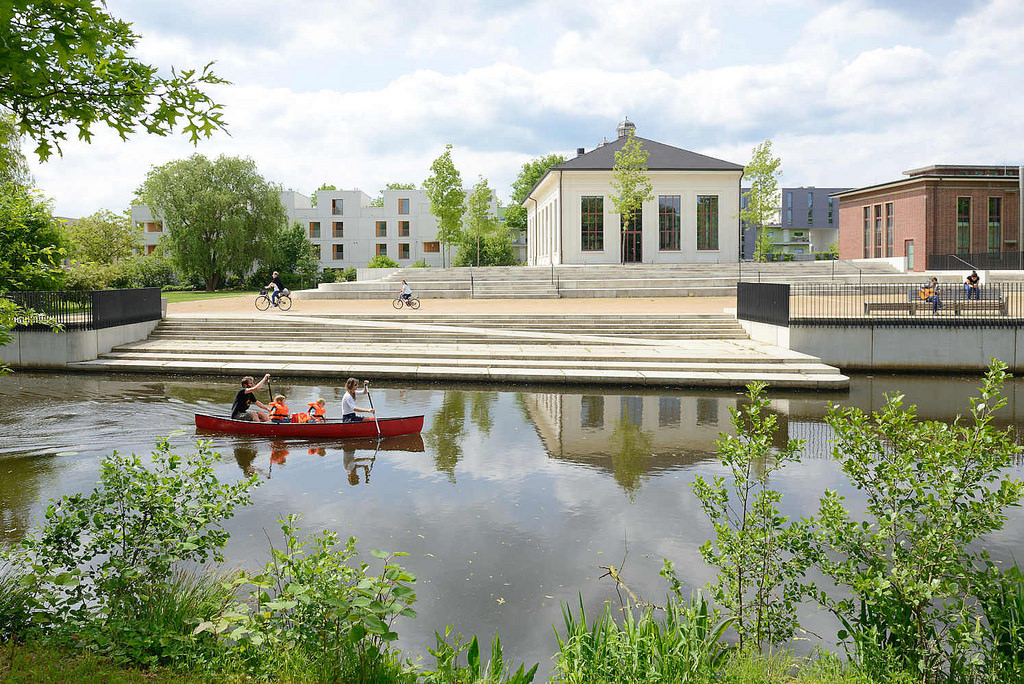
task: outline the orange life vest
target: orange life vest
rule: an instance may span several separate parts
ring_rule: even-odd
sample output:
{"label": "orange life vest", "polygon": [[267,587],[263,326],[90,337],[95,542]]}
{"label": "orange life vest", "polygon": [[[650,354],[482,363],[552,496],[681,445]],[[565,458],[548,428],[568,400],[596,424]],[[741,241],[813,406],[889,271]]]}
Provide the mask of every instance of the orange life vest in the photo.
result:
{"label": "orange life vest", "polygon": [[308,412],[311,419],[322,420],[326,417],[326,409],[315,402],[308,403],[309,410]]}
{"label": "orange life vest", "polygon": [[289,410],[286,404],[282,402],[273,402],[270,406],[270,417],[273,419],[289,419]]}

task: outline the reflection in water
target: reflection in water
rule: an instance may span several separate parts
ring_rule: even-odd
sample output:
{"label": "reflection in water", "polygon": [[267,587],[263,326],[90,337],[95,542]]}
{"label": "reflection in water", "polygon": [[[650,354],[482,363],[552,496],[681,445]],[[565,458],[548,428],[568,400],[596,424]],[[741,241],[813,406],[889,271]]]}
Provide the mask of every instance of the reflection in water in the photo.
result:
{"label": "reflection in water", "polygon": [[[387,439],[306,441],[217,434],[204,436],[225,458],[214,466],[220,480],[256,476],[268,480],[253,493],[253,502],[228,522],[230,563],[259,568],[266,559],[265,530],[275,530],[279,514],[302,513],[305,526],[360,537],[363,551],[378,548],[410,552],[406,565],[420,577],[418,618],[403,625],[400,646],[415,655],[434,645],[434,630],[452,621],[462,633],[500,633],[510,659],[543,663],[539,680],[554,648],[550,631],[536,628],[560,621],[560,604],[584,599],[587,610],[602,611],[605,599],[615,601],[614,585],[599,582],[600,568],[621,557],[625,538],[630,548],[629,586],[647,600],[664,595],[660,558],[672,559],[689,588],[701,586],[712,574],[696,550],[713,533],[689,487],[695,473],[720,474],[714,446],[721,430],[730,430],[728,412],[747,402],[738,392],[566,392],[380,388],[374,389],[374,401],[381,415],[425,414],[428,433]],[[0,537],[19,540],[50,498],[94,487],[99,459],[110,452],[149,454],[157,436],[170,435],[175,453],[185,456],[195,447],[194,412],[228,411],[238,380],[29,374],[0,378],[0,466]],[[827,400],[815,394],[773,394],[770,408],[780,427],[777,446],[792,438],[807,439],[803,462],[772,475],[787,515],[802,516],[816,509],[821,489],[844,484],[838,465],[828,457],[833,435],[824,423]],[[978,379],[879,377],[853,379],[848,405],[877,409],[883,393],[901,389],[926,419],[950,420],[967,409]],[[990,539],[994,557],[1007,559],[1024,547],[1024,510],[1014,509],[1004,530]],[[277,382],[274,387],[300,406],[321,396],[335,407],[343,391],[330,385]],[[1010,407],[999,415],[1005,424],[1019,424],[1024,416],[1024,381],[1009,383]],[[815,612],[804,626],[826,636],[837,628]],[[855,507],[860,499],[848,489],[842,492]]]}
{"label": "reflection in water", "polygon": [[436,413],[430,430],[426,433],[427,443],[435,452],[435,464],[439,472],[445,473],[451,483],[455,483],[455,469],[462,455],[462,444],[465,434],[466,397],[463,391],[445,391],[440,408]]}

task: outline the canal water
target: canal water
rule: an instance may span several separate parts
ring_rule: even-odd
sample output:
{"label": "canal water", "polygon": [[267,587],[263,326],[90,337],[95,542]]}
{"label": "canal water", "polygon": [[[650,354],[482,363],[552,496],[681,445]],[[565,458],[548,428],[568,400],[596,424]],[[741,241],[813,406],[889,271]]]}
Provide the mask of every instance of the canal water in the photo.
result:
{"label": "canal water", "polygon": [[[356,536],[365,559],[372,549],[409,552],[403,563],[417,576],[417,619],[397,624],[402,650],[423,655],[447,622],[464,635],[477,634],[486,642],[498,632],[507,656],[550,671],[555,642],[552,626],[561,624],[561,605],[579,606],[580,595],[592,616],[620,598],[602,566],[616,565],[635,594],[660,603],[667,587],[658,574],[664,558],[672,560],[689,587],[698,589],[714,576],[697,551],[712,531],[689,486],[695,476],[722,473],[714,454],[716,437],[730,429],[728,411],[744,401],[740,392],[509,388],[372,386],[374,404],[381,416],[425,414],[422,436],[352,442],[311,442],[195,433],[194,412],[227,412],[238,384],[221,378],[16,374],[0,379],[0,538],[13,543],[38,522],[49,498],[90,489],[96,483],[98,460],[111,451],[149,453],[159,435],[168,437],[177,454],[188,454],[200,436],[222,455],[216,470],[223,480],[257,473],[263,484],[229,523],[228,566],[260,567],[268,559],[268,538],[278,542],[278,517],[300,512],[304,531],[336,530],[342,538]],[[829,431],[822,421],[830,401],[871,409],[881,406],[884,393],[900,390],[923,418],[949,420],[966,412],[979,378],[892,376],[854,377],[849,394],[774,394],[771,401],[784,437],[807,439],[803,463],[783,469],[774,479],[788,514],[811,515],[824,487],[836,488],[859,504],[829,453]],[[295,411],[320,397],[337,413],[343,390],[333,385],[280,381],[273,385]],[[985,542],[996,558],[1009,558],[1024,551],[1024,515],[1015,508],[1006,529]],[[1005,390],[1010,402],[1002,417],[1005,424],[1024,425],[1024,383],[1012,381]],[[831,617],[809,608],[802,616],[804,626],[828,639],[836,632]]]}

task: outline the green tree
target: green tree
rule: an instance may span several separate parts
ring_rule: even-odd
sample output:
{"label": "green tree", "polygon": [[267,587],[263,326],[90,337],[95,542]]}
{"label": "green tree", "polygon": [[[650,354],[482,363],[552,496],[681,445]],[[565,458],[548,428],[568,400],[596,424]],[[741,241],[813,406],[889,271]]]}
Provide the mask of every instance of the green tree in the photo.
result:
{"label": "green tree", "polygon": [[760,262],[765,262],[770,260],[775,251],[775,242],[773,237],[765,227],[762,227],[757,230],[757,239],[755,243],[754,260]]}
{"label": "green tree", "polygon": [[642,210],[643,204],[653,199],[652,183],[648,174],[647,161],[649,154],[631,130],[628,138],[621,149],[615,152],[615,163],[613,167],[611,185],[614,191],[610,196],[614,211],[620,214],[621,226],[624,230],[637,212]]}
{"label": "green tree", "polygon": [[410,183],[392,182],[386,184],[386,186],[380,190],[380,194],[371,201],[371,206],[378,207],[383,207],[384,203],[383,192],[390,190],[411,190],[416,189],[415,183]]}
{"label": "green tree", "polygon": [[887,395],[884,407],[869,415],[856,408],[831,407],[826,422],[836,433],[834,456],[851,482],[864,497],[863,516],[847,512],[842,495],[829,489],[820,503],[821,569],[850,597],[837,600],[822,596],[822,602],[845,623],[839,638],[852,637],[861,660],[921,673],[921,682],[952,681],[983,681],[962,674],[978,656],[982,614],[978,599],[988,585],[979,569],[988,558],[977,541],[1004,527],[1007,508],[1019,505],[1024,492],[1024,483],[1010,475],[1021,452],[1012,429],[998,430],[993,425],[993,415],[1007,404],[1001,392],[1006,365],[993,361],[978,397],[971,399],[970,417],[951,421],[919,421],[914,406],[904,407],[902,394]]}
{"label": "green tree", "polygon": [[212,63],[198,69],[177,70],[172,67],[169,76],[160,76],[157,68],[130,56],[135,50],[139,36],[133,32],[131,24],[109,15],[105,3],[94,0],[9,0],[0,6],[0,103],[15,115],[20,132],[35,140],[37,156],[45,161],[67,136],[66,128],[74,123],[80,140],[91,141],[93,123],[100,122],[115,130],[123,140],[139,128],[151,134],[166,135],[178,128],[194,142],[224,127],[221,109],[202,88],[226,82],[211,71]]}
{"label": "green tree", "polygon": [[797,627],[796,607],[804,597],[812,595],[813,586],[800,582],[814,558],[809,551],[813,541],[813,530],[807,521],[790,522],[780,511],[781,493],[768,486],[771,474],[790,463],[798,463],[802,440],[789,440],[780,448],[773,447],[773,438],[778,428],[776,416],[769,412],[764,383],[754,383],[748,386],[749,403],[741,409],[729,409],[736,436],[723,434],[716,443],[719,459],[728,471],[728,477],[715,476],[709,481],[698,474],[692,488],[715,529],[715,537],[700,548],[704,561],[720,570],[710,589],[717,602],[735,618],[733,625],[739,635],[740,648],[751,641],[757,648],[784,643],[792,637]]}
{"label": "green tree", "polygon": [[131,257],[142,244],[140,233],[133,224],[129,212],[117,214],[108,210],[100,210],[91,215],[65,224],[64,228],[71,256],[81,261],[111,264]]}
{"label": "green tree", "polygon": [[[465,209],[466,192],[463,188],[461,176],[455,167],[451,157],[452,144],[447,144],[444,153],[431,163],[431,175],[425,180],[423,185],[431,205],[431,212],[438,220],[437,238],[442,245],[450,249],[450,245],[458,243]],[[442,251],[443,266],[445,255]]]}
{"label": "green tree", "polygon": [[325,182],[315,191],[311,195],[310,199],[310,203],[313,208],[318,206],[317,192],[322,191],[337,190],[336,186]]}
{"label": "green tree", "polygon": [[50,204],[38,191],[22,185],[7,182],[0,184],[0,292],[12,290],[46,290],[58,288],[63,274],[61,262],[65,255],[59,221],[53,217]]}
{"label": "green tree", "polygon": [[764,262],[774,249],[774,243],[764,229],[776,216],[779,209],[781,196],[779,188],[779,179],[782,175],[780,158],[773,156],[772,141],[768,139],[753,149],[751,161],[744,169],[744,174],[751,184],[750,189],[742,196],[747,200],[745,209],[741,209],[739,216],[742,222],[754,227],[758,230],[758,238],[755,248],[755,259]]}
{"label": "green tree", "polygon": [[524,163],[512,185],[511,204],[505,210],[505,224],[510,230],[517,231],[527,230],[527,213],[525,208],[521,206],[531,189],[550,168],[565,162],[565,157],[559,154],[549,154]]}
{"label": "green tree", "polygon": [[201,278],[209,292],[228,274],[248,275],[254,264],[273,256],[273,244],[286,220],[286,212],[280,200],[278,187],[266,181],[258,172],[254,160],[222,155],[213,161],[197,154],[187,159],[174,161],[151,169],[137,193],[139,200],[162,218],[167,229],[173,258],[180,271],[188,278]]}
{"label": "green tree", "polygon": [[269,260],[273,264],[267,267],[279,271],[291,277],[296,277],[303,282],[309,281],[316,283],[319,267],[319,246],[311,244],[305,228],[299,221],[295,221],[289,226],[282,227],[275,240],[274,249],[274,254]]}
{"label": "green tree", "polygon": [[0,115],[0,182],[11,183],[23,186],[31,186],[33,182],[25,157],[21,149],[21,137],[18,131],[15,119],[8,115]]}
{"label": "green tree", "polygon": [[460,250],[460,258],[463,250],[468,254],[470,263],[477,266],[490,264],[481,263],[482,246],[485,242],[486,237],[494,233],[499,227],[498,220],[491,210],[490,204],[493,197],[493,193],[484,177],[480,176],[478,181],[474,186],[467,199],[466,207],[465,225],[461,235]]}

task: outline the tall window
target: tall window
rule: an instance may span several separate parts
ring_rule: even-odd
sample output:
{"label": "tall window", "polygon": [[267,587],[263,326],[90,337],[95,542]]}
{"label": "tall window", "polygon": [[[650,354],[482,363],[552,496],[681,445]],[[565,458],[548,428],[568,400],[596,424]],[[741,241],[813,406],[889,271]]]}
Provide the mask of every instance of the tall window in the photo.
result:
{"label": "tall window", "polygon": [[863,209],[863,258],[870,258],[871,240],[871,228],[870,207],[866,205]]}
{"label": "tall window", "polygon": [[600,395],[583,395],[581,398],[581,427],[586,428],[601,428],[604,424],[604,397]]}
{"label": "tall window", "polygon": [[787,225],[792,225],[792,210],[793,209],[789,208],[786,211],[786,219]]}
{"label": "tall window", "polygon": [[343,199],[332,199],[332,215],[343,215]]}
{"label": "tall window", "polygon": [[409,243],[399,243],[399,259],[410,259],[410,247]]}
{"label": "tall window", "polygon": [[956,226],[957,254],[968,254],[970,250],[970,209],[971,199],[968,197],[957,197],[957,209]]}
{"label": "tall window", "polygon": [[886,241],[886,257],[890,257],[894,256],[894,203],[890,202],[885,204],[885,219]]}
{"label": "tall window", "polygon": [[399,237],[409,237],[410,233],[410,221],[399,221],[398,223]]}
{"label": "tall window", "polygon": [[581,250],[586,251],[598,251],[603,250],[603,196],[582,196],[581,201]]}
{"label": "tall window", "polygon": [[807,225],[809,226],[813,225],[813,193],[808,191],[807,196],[808,205],[807,216]]}
{"label": "tall window", "polygon": [[387,225],[386,221],[376,221],[376,237],[387,237]]}
{"label": "tall window", "polygon": [[387,244],[383,243],[376,243],[376,249],[375,254],[379,256],[387,256]]}
{"label": "tall window", "polygon": [[697,198],[697,250],[719,250],[718,196],[700,195]]}
{"label": "tall window", "polygon": [[658,423],[659,427],[674,427],[680,425],[681,415],[681,399],[678,397],[659,397],[659,416]]}
{"label": "tall window", "polygon": [[828,202],[828,216],[827,221],[829,225],[833,225],[834,221],[834,198],[829,197]]}
{"label": "tall window", "polygon": [[311,221],[313,222],[309,222],[309,238],[319,238],[321,234],[320,231],[320,222],[316,221]]}
{"label": "tall window", "polygon": [[681,225],[680,220],[681,198],[678,194],[671,196],[659,196],[659,250],[681,250]]}
{"label": "tall window", "polygon": [[344,235],[344,222],[334,221],[332,227],[332,236],[335,238],[342,238]]}
{"label": "tall window", "polygon": [[333,244],[333,258],[336,260],[340,260],[344,259],[344,253],[343,244]]}
{"label": "tall window", "polygon": [[1000,252],[1002,240],[1001,233],[1001,198],[997,197],[990,197],[988,200],[988,251],[994,253]]}
{"label": "tall window", "polygon": [[407,198],[399,198],[398,201],[398,213],[402,215],[408,215],[410,212],[410,200]]}
{"label": "tall window", "polygon": [[882,255],[882,205],[874,205],[874,256],[879,259]]}

